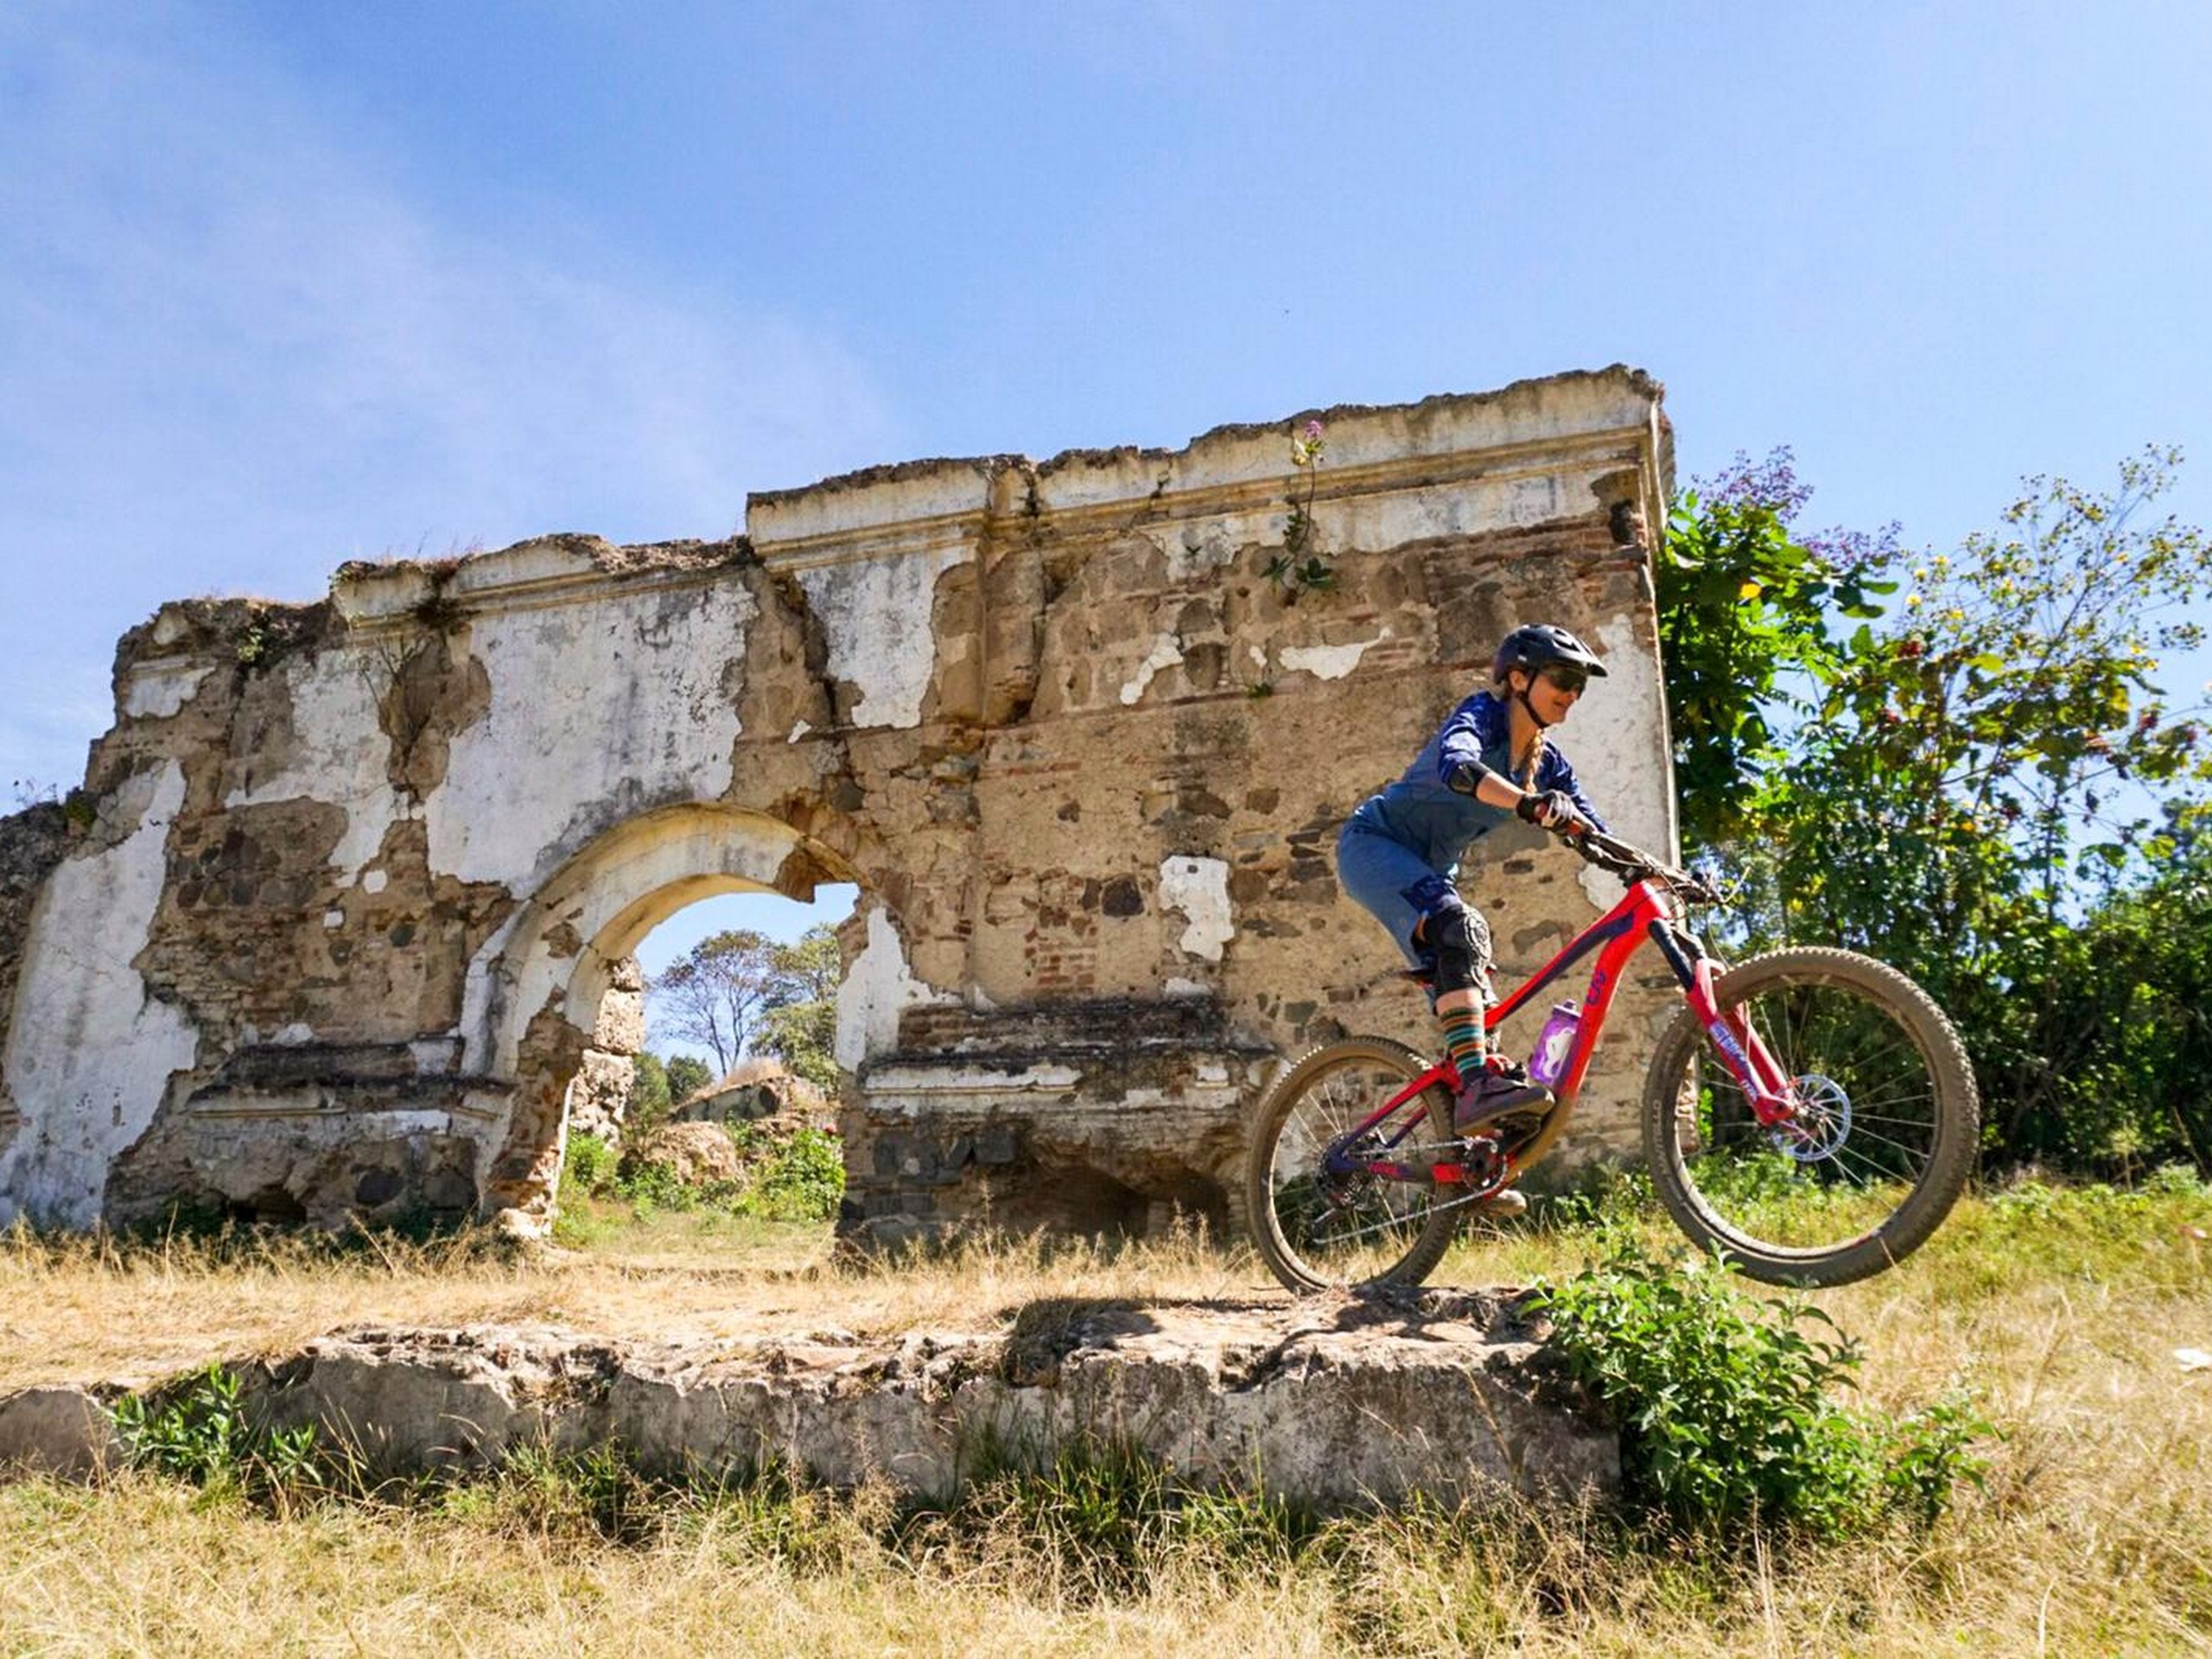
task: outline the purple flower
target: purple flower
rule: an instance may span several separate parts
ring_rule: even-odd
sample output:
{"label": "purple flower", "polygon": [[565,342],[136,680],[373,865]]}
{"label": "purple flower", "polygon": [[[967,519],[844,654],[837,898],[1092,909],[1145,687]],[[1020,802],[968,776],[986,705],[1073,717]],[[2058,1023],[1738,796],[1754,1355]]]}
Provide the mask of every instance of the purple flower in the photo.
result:
{"label": "purple flower", "polygon": [[1304,429],[1305,436],[1310,441],[1317,442],[1324,435],[1324,424],[1319,418],[1309,420]]}
{"label": "purple flower", "polygon": [[1715,505],[1768,507],[1787,523],[1811,499],[1812,488],[1799,482],[1794,472],[1794,453],[1789,446],[1777,446],[1761,461],[1754,462],[1745,451],[1738,451],[1730,464],[1717,478],[1693,480],[1692,486],[1703,499]]}

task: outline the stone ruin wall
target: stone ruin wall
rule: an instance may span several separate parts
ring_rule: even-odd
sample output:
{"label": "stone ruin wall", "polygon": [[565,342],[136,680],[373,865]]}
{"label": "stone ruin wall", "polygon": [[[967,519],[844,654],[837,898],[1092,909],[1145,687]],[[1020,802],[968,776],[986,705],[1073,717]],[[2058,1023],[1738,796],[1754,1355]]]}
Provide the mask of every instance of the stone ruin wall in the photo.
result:
{"label": "stone ruin wall", "polygon": [[[1265,572],[1287,522],[1288,424],[1221,428],[1181,448],[906,463],[750,499],[744,537],[633,548],[561,535],[449,563],[344,567],[321,603],[171,603],[118,649],[115,719],[71,801],[0,823],[0,1218],[129,1222],[179,1199],[288,1220],[480,1212],[538,1226],[550,1216],[567,1112],[599,1096],[643,1037],[632,950],[655,924],[713,892],[860,883],[838,1011],[850,1231],[892,1238],[965,1221],[1144,1231],[1182,1211],[1232,1224],[1245,1116],[1282,1058],[1349,1030],[1430,1041],[1428,1019],[1380,931],[1337,889],[1331,845],[1347,810],[1399,770],[1517,622],[1556,618],[1594,640],[1612,667],[1565,740],[1621,834],[1671,847],[1671,788],[1646,540],[1664,511],[1671,451],[1656,383],[1618,366],[1396,408],[1333,410],[1312,518],[1338,585],[1292,598]],[[1510,826],[1469,874],[1509,972],[1537,965],[1618,893],[1534,831]],[[1584,1154],[1632,1149],[1635,1088],[1668,989],[1662,976],[1625,985],[1571,1146]]]}

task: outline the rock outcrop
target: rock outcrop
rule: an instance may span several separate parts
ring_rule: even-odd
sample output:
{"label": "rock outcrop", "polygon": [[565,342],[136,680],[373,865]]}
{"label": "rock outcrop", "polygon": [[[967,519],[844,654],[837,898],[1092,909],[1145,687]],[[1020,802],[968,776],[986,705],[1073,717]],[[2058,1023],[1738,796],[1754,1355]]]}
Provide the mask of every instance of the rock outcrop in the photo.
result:
{"label": "rock outcrop", "polygon": [[[746,1344],[617,1344],[556,1328],[357,1329],[321,1338],[291,1357],[239,1363],[249,1414],[265,1427],[308,1423],[359,1452],[371,1471],[391,1474],[481,1469],[525,1446],[574,1452],[611,1444],[641,1468],[672,1475],[740,1473],[779,1464],[837,1487],[880,1480],[918,1495],[950,1495],[979,1466],[1047,1463],[1067,1449],[1108,1446],[1157,1460],[1193,1484],[1256,1488],[1319,1511],[1398,1503],[1420,1492],[1449,1503],[1508,1488],[1544,1491],[1610,1491],[1618,1484],[1618,1439],[1556,1376],[1517,1300],[1465,1293],[1428,1293],[1397,1300],[1155,1305],[1046,1301],[1020,1307],[996,1330],[866,1340],[839,1331]],[[0,1462],[82,1469],[111,1452],[105,1417],[78,1391],[49,1389],[0,1402]]]}

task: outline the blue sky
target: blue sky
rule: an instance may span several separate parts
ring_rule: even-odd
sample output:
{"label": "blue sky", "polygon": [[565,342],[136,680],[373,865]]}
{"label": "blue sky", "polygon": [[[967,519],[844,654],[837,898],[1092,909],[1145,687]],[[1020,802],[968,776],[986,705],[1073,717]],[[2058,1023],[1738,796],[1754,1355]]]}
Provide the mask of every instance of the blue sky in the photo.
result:
{"label": "blue sky", "polygon": [[338,563],[585,529],[620,540],[728,534],[747,493],[887,459],[1135,442],[1173,445],[1211,426],[1346,401],[1392,402],[1624,359],[1665,380],[1685,476],[1789,442],[1823,521],[1902,524],[1910,543],[1942,544],[1992,518],[2026,471],[2103,481],[2120,456],[2156,440],[2190,450],[2181,511],[2211,520],[2212,8],[2202,4],[1474,5],[1010,4],[149,3],[12,0],[0,15],[0,756],[6,779],[67,787],[106,721],[112,641],[166,598],[206,592],[314,598]]}

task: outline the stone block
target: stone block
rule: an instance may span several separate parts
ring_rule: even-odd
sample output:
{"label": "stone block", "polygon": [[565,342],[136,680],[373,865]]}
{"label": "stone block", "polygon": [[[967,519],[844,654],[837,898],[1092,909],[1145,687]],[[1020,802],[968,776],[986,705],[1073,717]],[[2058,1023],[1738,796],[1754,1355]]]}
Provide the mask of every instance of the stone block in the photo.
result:
{"label": "stone block", "polygon": [[91,1392],[72,1386],[38,1387],[0,1398],[0,1471],[83,1479],[121,1465],[123,1448],[110,1409]]}
{"label": "stone block", "polygon": [[646,1038],[646,998],[642,989],[610,988],[602,997],[592,1035],[594,1048],[626,1056],[636,1053],[645,1047]]}
{"label": "stone block", "polygon": [[[1104,1305],[1026,1320],[866,1340],[837,1333],[690,1349],[674,1344],[620,1344],[545,1326],[355,1330],[321,1338],[289,1357],[236,1360],[250,1418],[267,1428],[308,1424],[359,1451],[372,1471],[400,1476],[492,1466],[513,1452],[617,1445],[643,1469],[693,1476],[785,1464],[833,1487],[881,1479],[931,1500],[954,1497],[974,1470],[1008,1459],[1040,1467],[1084,1448],[1139,1452],[1194,1486],[1252,1490],[1316,1512],[1402,1504],[1418,1495],[1447,1507],[1511,1490],[1568,1498],[1618,1489],[1618,1442],[1549,1361],[1541,1334],[1511,1298],[1464,1293],[1340,1307],[1325,1322],[1282,1300],[1182,1306]],[[60,1427],[54,1451],[86,1457],[93,1404],[81,1395],[32,1408],[0,1400],[0,1428],[44,1412]],[[874,1242],[893,1248],[920,1235],[880,1225]]]}

